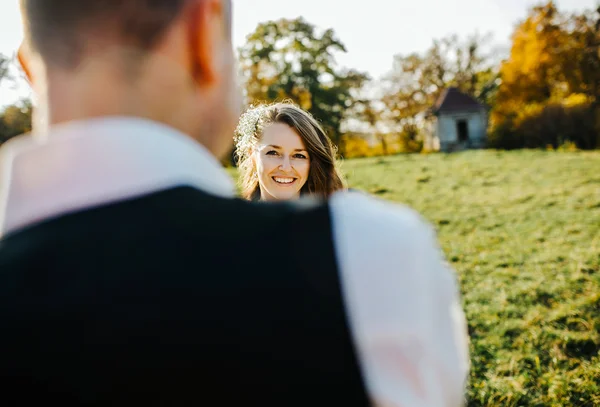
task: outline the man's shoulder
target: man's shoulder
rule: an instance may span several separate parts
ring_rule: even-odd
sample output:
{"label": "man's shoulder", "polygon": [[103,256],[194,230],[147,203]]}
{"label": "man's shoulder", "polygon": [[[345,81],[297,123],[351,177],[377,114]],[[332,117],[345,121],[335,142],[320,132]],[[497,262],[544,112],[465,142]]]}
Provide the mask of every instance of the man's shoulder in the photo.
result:
{"label": "man's shoulder", "polygon": [[337,257],[341,268],[349,275],[361,275],[365,272],[373,277],[375,271],[380,278],[396,285],[408,273],[421,274],[425,269],[419,265],[424,259],[439,259],[441,254],[434,228],[416,211],[404,205],[387,201],[361,193],[343,193],[334,195],[330,201],[332,232]]}
{"label": "man's shoulder", "polygon": [[359,233],[379,242],[392,240],[398,243],[398,239],[407,240],[414,240],[418,237],[430,236],[433,232],[431,224],[420,214],[414,209],[402,204],[381,199],[359,191],[351,191],[334,194],[330,200],[330,207],[334,228],[341,228],[346,233]]}

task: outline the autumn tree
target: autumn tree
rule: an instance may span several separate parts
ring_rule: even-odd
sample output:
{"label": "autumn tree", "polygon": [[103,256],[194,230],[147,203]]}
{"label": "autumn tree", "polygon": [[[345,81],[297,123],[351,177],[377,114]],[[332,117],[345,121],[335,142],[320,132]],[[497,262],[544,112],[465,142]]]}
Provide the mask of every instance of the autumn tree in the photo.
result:
{"label": "autumn tree", "polygon": [[567,58],[570,70],[566,74],[566,78],[569,84],[570,91],[573,93],[585,94],[591,99],[596,107],[600,104],[600,6],[594,11],[586,11],[580,14],[575,14],[571,15],[567,22],[569,29],[570,48],[567,50],[569,54]]}
{"label": "autumn tree", "polygon": [[568,33],[563,30],[564,21],[562,16],[555,7],[554,3],[550,2],[545,6],[533,8],[531,15],[522,23],[518,26],[513,35],[510,56],[501,66],[500,74],[502,79],[502,85],[498,95],[498,105],[495,110],[495,116],[509,113],[526,103],[543,102],[553,97],[564,97],[569,91],[564,72],[560,65],[563,61],[568,62],[565,57],[569,51],[569,42]]}
{"label": "autumn tree", "polygon": [[345,47],[331,28],[321,32],[314,26],[302,18],[292,19],[282,19],[259,24],[254,32],[247,37],[246,44],[240,48],[239,53],[242,72],[244,76],[248,104],[287,100],[292,100],[319,120],[334,142],[339,145],[341,133],[341,125],[357,97],[356,93],[368,79],[366,74],[352,70],[340,69],[336,66],[335,55],[340,52],[346,52]]}
{"label": "autumn tree", "polygon": [[501,81],[491,119],[492,128],[491,141],[494,147],[509,148],[559,146],[566,142],[572,142],[581,148],[594,148],[600,145],[597,123],[600,123],[598,108],[600,85],[600,62],[598,32],[600,12],[588,10],[578,14],[568,15],[559,11],[554,2],[531,8],[526,19],[517,26],[513,35],[510,56],[501,64],[500,75]]}

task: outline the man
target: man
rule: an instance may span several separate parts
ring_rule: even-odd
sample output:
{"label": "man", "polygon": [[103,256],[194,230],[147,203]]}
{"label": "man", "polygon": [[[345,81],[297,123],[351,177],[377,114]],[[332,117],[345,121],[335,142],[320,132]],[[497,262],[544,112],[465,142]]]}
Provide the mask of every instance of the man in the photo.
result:
{"label": "man", "polygon": [[226,0],[21,0],[26,34],[18,56],[37,96],[33,134],[11,141],[1,149],[0,241],[0,384],[4,405],[59,402],[63,406],[241,405],[274,406],[459,406],[462,402],[468,364],[466,331],[454,276],[444,265],[430,227],[410,210],[354,193],[336,195],[329,203],[305,202],[284,205],[248,203],[234,198],[234,186],[216,159],[228,151],[240,107],[231,42],[231,3]]}

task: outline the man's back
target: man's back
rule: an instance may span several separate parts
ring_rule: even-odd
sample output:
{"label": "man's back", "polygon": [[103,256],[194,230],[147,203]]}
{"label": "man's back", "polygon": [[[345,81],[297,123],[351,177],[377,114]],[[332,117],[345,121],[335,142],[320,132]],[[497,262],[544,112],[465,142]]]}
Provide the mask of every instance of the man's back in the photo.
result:
{"label": "man's back", "polygon": [[3,324],[0,346],[7,351],[0,358],[2,397],[43,402],[60,401],[62,405],[96,405],[174,405],[179,403],[221,405],[351,405],[368,405],[346,318],[333,249],[328,206],[317,205],[306,208],[251,204],[237,200],[220,198],[186,186],[52,219],[8,236],[0,245],[0,318]]}
{"label": "man's back", "polygon": [[204,148],[177,131],[144,119],[104,118],[55,126],[47,141],[24,136],[0,148],[0,234],[0,318],[3,322],[0,346],[11,351],[0,355],[0,381],[4,397],[54,398],[63,404],[110,405],[132,404],[165,405],[193,401],[221,405],[365,405],[368,398],[383,405],[458,406],[462,401],[468,366],[466,331],[453,272],[446,268],[431,228],[413,211],[358,193],[337,193],[326,203],[302,201],[286,205],[245,202],[234,198],[232,180]]}

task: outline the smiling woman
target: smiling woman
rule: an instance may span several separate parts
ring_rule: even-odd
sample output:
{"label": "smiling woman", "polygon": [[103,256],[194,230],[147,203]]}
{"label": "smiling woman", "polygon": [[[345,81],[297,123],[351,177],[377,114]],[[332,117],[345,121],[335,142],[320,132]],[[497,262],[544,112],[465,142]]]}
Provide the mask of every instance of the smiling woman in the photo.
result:
{"label": "smiling woman", "polygon": [[274,201],[281,200],[294,200],[305,194],[317,195],[326,198],[336,191],[344,189],[344,182],[337,168],[334,148],[330,140],[316,120],[309,113],[290,103],[279,103],[271,105],[252,107],[243,114],[235,133],[236,151],[240,173],[241,190],[244,198],[252,200]]}

